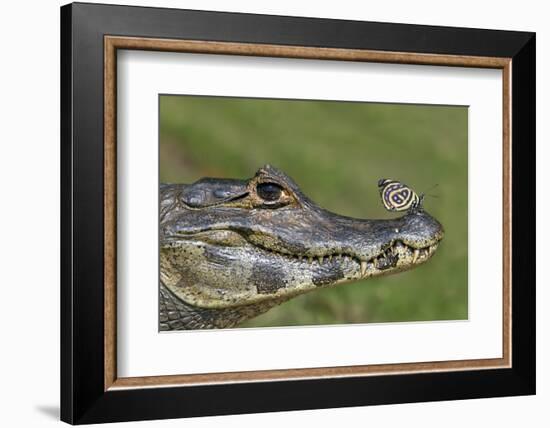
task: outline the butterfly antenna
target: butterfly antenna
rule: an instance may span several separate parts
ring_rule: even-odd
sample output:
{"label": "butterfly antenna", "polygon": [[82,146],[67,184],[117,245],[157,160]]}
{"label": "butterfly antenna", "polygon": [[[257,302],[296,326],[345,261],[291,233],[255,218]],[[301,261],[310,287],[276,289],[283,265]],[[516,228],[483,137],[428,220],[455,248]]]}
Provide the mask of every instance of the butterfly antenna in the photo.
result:
{"label": "butterfly antenna", "polygon": [[434,185],[433,185],[425,191],[424,190],[423,194],[428,194],[428,192],[434,189],[439,186],[439,183],[438,183]]}
{"label": "butterfly antenna", "polygon": [[439,186],[439,183],[437,183],[429,188],[424,192],[421,194],[424,196],[428,196],[436,198],[440,198],[438,197],[440,196],[432,194],[428,193],[430,191],[434,189]]}

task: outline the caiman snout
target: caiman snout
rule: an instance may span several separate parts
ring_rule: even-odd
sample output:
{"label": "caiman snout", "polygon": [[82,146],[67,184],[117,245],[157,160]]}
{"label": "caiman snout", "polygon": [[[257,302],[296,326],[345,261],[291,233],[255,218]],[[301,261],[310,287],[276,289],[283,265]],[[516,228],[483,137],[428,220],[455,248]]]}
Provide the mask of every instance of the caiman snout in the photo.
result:
{"label": "caiman snout", "polygon": [[443,235],[443,229],[440,223],[424,211],[417,211],[392,220],[365,220],[368,225],[363,227],[364,241],[357,244],[360,249],[357,255],[360,260],[361,277],[372,276],[397,270],[406,270],[426,261],[433,255]]}
{"label": "caiman snout", "polygon": [[245,234],[247,241],[259,248],[278,254],[290,257],[301,262],[315,263],[321,266],[332,264],[332,260],[348,260],[354,263],[356,269],[346,270],[345,277],[349,280],[404,270],[426,261],[432,256],[443,236],[443,229],[440,223],[425,211],[410,212],[396,219],[357,219],[338,215],[320,208],[308,200],[301,209],[301,214],[283,213],[271,214],[271,224]]}

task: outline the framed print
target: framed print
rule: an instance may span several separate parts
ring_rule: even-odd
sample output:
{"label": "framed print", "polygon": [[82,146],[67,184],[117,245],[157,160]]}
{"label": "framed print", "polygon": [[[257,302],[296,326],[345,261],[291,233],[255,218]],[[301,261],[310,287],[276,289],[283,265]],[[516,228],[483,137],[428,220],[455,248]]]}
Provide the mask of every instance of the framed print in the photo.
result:
{"label": "framed print", "polygon": [[62,257],[61,310],[62,420],[76,424],[530,394],[535,394],[535,196],[535,35],[531,33],[75,3],[61,8],[61,125]]}

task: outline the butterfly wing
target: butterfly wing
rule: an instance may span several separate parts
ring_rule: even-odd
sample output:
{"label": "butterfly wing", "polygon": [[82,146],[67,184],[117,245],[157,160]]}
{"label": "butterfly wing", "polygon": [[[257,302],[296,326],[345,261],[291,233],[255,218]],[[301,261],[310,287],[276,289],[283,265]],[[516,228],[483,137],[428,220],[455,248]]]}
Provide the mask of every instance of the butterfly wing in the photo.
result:
{"label": "butterfly wing", "polygon": [[406,211],[418,205],[419,201],[418,195],[409,187],[403,183],[393,180],[385,179],[381,179],[378,183],[381,196],[384,207],[389,211]]}

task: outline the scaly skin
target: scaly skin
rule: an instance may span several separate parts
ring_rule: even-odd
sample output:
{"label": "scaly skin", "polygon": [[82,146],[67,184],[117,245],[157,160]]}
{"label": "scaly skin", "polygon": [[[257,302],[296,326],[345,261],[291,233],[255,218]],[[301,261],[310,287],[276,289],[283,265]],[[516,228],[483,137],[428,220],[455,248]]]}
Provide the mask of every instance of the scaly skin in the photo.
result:
{"label": "scaly skin", "polygon": [[335,214],[321,208],[304,195],[292,179],[277,169],[268,165],[259,170],[250,180],[216,179],[202,179],[190,185],[178,184],[161,185],[160,196],[160,330],[173,330],[232,327],[300,294],[365,278],[395,273],[415,267],[431,258],[443,236],[443,227],[421,208],[395,219],[381,220],[356,219]]}

